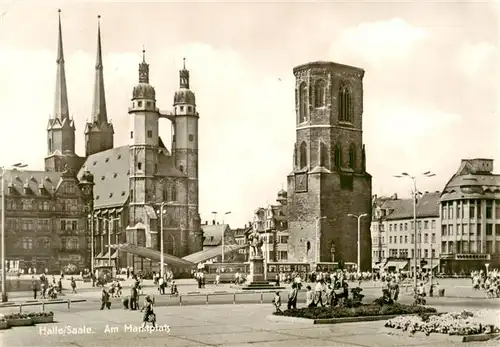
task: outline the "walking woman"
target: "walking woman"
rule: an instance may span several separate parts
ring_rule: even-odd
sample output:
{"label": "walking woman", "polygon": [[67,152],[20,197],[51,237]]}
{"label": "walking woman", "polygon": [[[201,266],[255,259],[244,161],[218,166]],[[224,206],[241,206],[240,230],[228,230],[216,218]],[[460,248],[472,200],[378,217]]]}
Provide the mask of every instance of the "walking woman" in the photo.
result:
{"label": "walking woman", "polygon": [[141,312],[145,311],[144,312],[142,328],[145,328],[148,322],[152,323],[152,326],[155,327],[156,317],[156,316],[153,310],[153,306],[154,302],[153,301],[149,295],[146,295],[144,302],[144,304],[141,310]]}

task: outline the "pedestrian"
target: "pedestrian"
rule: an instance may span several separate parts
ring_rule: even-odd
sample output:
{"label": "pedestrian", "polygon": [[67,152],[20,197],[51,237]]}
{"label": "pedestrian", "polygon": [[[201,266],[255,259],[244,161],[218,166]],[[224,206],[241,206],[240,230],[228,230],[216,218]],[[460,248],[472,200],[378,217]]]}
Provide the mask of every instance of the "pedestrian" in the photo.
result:
{"label": "pedestrian", "polygon": [[33,275],[32,277],[32,283],[33,297],[36,301],[37,297],[38,289],[38,284],[35,278],[34,277]]}
{"label": "pedestrian", "polygon": [[276,312],[276,313],[281,312],[282,312],[280,308],[281,306],[281,301],[280,292],[277,291],[273,300],[273,305],[275,306]]}
{"label": "pedestrian", "polygon": [[74,278],[71,278],[71,281],[72,293],[77,293],[76,290],[76,282]]}
{"label": "pedestrian", "polygon": [[296,309],[297,299],[298,292],[296,283],[292,283],[291,289],[289,293],[288,294],[288,303],[287,308],[288,310],[292,309]]}
{"label": "pedestrian", "polygon": [[106,306],[106,308],[110,309],[111,305],[110,298],[110,296],[108,292],[105,287],[102,288],[101,299],[101,305],[100,310],[103,310]]}
{"label": "pedestrian", "polygon": [[279,287],[280,285],[280,274],[279,272],[276,276],[276,286]]}
{"label": "pedestrian", "polygon": [[156,316],[153,310],[153,306],[154,302],[149,295],[146,295],[142,309],[141,307],[141,312],[145,311],[144,312],[142,328],[145,328],[147,323],[151,323],[154,328],[155,326],[156,320]]}
{"label": "pedestrian", "polygon": [[314,301],[314,293],[312,290],[311,286],[307,285],[309,286],[306,286],[306,291],[307,289],[306,296],[306,303],[307,307],[316,307],[316,305]]}
{"label": "pedestrian", "polygon": [[130,303],[130,309],[133,310],[137,310],[138,291],[135,285],[131,285],[131,289],[130,300],[129,305]]}

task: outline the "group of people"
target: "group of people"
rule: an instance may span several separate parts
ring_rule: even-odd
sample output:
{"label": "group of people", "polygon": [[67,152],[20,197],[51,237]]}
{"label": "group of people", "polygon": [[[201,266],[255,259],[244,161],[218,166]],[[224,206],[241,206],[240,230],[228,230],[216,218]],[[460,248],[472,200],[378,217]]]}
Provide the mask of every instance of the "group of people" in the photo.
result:
{"label": "group of people", "polygon": [[[57,294],[62,292],[63,289],[62,284],[62,277],[56,282],[55,276],[52,276],[52,282],[49,282],[48,275],[42,274],[38,280],[32,275],[32,281],[31,285],[33,293],[33,297],[36,301],[39,291],[41,298],[46,299],[46,298],[53,299],[57,298]],[[75,286],[73,290],[76,293],[76,283],[73,278],[71,280],[72,286],[75,282]]]}
{"label": "group of people", "polygon": [[496,298],[500,297],[500,272],[496,268],[487,272],[486,274],[483,270],[477,271],[472,271],[471,276],[472,286],[474,290],[481,290],[479,289],[485,290],[488,297],[491,298]]}

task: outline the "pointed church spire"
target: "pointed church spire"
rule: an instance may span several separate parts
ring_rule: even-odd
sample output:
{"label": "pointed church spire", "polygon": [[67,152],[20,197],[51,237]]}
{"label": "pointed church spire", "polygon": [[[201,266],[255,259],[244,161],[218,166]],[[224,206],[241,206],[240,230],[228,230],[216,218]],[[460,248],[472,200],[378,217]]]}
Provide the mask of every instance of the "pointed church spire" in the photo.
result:
{"label": "pointed church spire", "polygon": [[96,71],[95,75],[94,94],[93,106],[91,119],[91,123],[98,123],[96,124],[108,123],[107,114],[104,83],[103,74],[102,51],[101,41],[100,20],[101,16],[99,14],[98,18],[97,49],[96,65],[95,67]]}
{"label": "pointed church spire", "polygon": [[58,39],[57,66],[56,83],[55,98],[54,113],[53,118],[57,118],[61,121],[69,118],[69,111],[66,80],[63,47],[62,35],[61,16],[61,11],[59,8],[58,33]]}

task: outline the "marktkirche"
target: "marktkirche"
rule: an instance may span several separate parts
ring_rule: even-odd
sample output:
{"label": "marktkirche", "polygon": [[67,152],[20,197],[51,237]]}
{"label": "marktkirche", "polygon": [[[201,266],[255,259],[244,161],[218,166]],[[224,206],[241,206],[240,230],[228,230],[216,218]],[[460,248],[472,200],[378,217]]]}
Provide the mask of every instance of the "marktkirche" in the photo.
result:
{"label": "marktkirche", "polygon": [[[47,152],[44,171],[7,170],[4,176],[6,191],[6,247],[9,251],[6,260],[7,268],[31,269],[57,271],[71,264],[81,269],[91,267],[91,240],[87,235],[89,229],[95,234],[94,255],[95,265],[112,265],[117,268],[130,267],[142,269],[159,266],[129,250],[122,251],[115,245],[125,245],[130,248],[160,250],[160,217],[162,212],[164,229],[164,253],[178,258],[203,250],[203,237],[199,213],[198,146],[198,113],[196,109],[195,95],[190,89],[190,76],[185,64],[179,74],[179,90],[174,94],[172,111],[159,111],[155,89],[149,82],[150,68],[144,52],[138,71],[138,82],[133,88],[127,114],[119,116],[129,118],[128,145],[114,147],[114,129],[107,112],[103,74],[101,31],[98,23],[94,94],[92,112],[84,127],[85,141],[85,155],[80,157],[75,151],[75,123],[70,113],[66,81],[61,21],[59,16],[55,102],[53,113],[48,120],[47,133]],[[159,118],[171,120],[173,132],[168,150],[159,131]]]}

